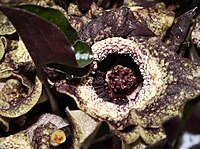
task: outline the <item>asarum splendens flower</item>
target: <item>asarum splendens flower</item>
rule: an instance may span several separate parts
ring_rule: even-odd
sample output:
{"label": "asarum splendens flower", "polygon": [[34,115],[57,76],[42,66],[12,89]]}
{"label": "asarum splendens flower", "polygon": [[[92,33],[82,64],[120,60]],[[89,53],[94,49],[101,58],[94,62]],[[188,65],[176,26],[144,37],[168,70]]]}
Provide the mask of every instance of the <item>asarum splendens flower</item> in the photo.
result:
{"label": "asarum splendens flower", "polygon": [[181,116],[185,102],[197,96],[200,92],[200,64],[191,61],[178,56],[163,44],[158,38],[142,39],[125,39],[118,37],[113,37],[97,42],[91,47],[94,54],[94,58],[89,75],[85,78],[80,79],[78,83],[74,81],[61,80],[56,83],[56,88],[59,92],[68,94],[76,100],[79,108],[94,118],[99,121],[107,121],[111,127],[118,130],[118,134],[123,138],[126,143],[131,143],[135,141],[140,137],[148,144],[151,144],[165,137],[161,124],[172,116]]}
{"label": "asarum splendens flower", "polygon": [[55,147],[65,142],[66,140],[66,134],[60,129],[62,129],[68,126],[68,123],[58,116],[53,114],[45,113],[40,116],[36,121],[36,122],[26,129],[6,137],[0,137],[0,148],[3,149],[14,148],[25,149],[45,148],[45,149]]}

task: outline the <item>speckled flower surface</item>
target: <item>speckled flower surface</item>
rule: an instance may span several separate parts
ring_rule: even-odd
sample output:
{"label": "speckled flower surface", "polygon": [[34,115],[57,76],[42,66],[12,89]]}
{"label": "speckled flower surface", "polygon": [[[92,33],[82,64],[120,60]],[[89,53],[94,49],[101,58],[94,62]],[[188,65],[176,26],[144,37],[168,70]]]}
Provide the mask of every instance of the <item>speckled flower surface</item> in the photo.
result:
{"label": "speckled flower surface", "polygon": [[42,84],[36,74],[35,68],[31,58],[24,44],[21,39],[19,41],[15,40],[9,40],[2,36],[3,37],[1,37],[4,51],[2,54],[3,55],[0,62],[0,76],[1,80],[3,77],[5,83],[0,91],[0,115],[6,117],[12,118],[20,116],[26,113],[36,105],[41,95],[42,91]]}
{"label": "speckled flower surface", "polygon": [[195,44],[196,44],[199,49],[200,47],[200,18],[198,19],[196,19],[195,25],[193,31],[192,30],[192,35],[191,36],[194,43]]}
{"label": "speckled flower surface", "polygon": [[[195,8],[182,15],[174,13],[175,5],[167,5],[153,1],[145,0],[137,1],[127,1],[130,5],[125,2],[118,5],[112,5],[108,3],[105,9],[99,0],[97,4],[86,5],[88,7],[85,11],[80,4],[82,1],[75,3],[67,1],[62,3],[46,0],[30,0],[26,3],[36,4],[41,6],[54,8],[61,11],[69,21],[72,26],[76,30],[80,40],[87,43],[92,49],[94,56],[91,64],[89,73],[80,78],[66,79],[65,72],[56,68],[44,68],[50,90],[58,102],[58,107],[61,112],[62,118],[60,116],[60,112],[55,112],[52,107],[57,105],[56,103],[50,108],[49,101],[44,88],[37,75],[36,69],[38,64],[34,65],[38,58],[32,60],[26,47],[23,42],[24,38],[18,32],[4,15],[0,12],[0,125],[3,129],[0,133],[0,148],[61,148],[81,148],[92,133],[99,122],[106,121],[109,125],[112,133],[119,136],[124,148],[143,148],[147,145],[153,144],[167,136],[162,126],[164,122],[172,117],[177,116],[181,119],[183,112],[183,108],[187,101],[191,100],[200,94],[200,63],[195,61],[181,57],[181,52],[180,47],[186,42],[185,37],[191,39],[195,45],[195,48],[199,49],[199,20],[195,18]],[[42,35],[37,37],[46,38],[45,43],[51,43],[58,42],[53,33],[53,39],[49,39],[43,31]],[[194,18],[196,22],[191,34],[186,35],[192,25]],[[35,122],[35,117],[38,113],[43,115]],[[47,111],[58,115],[44,114]],[[25,38],[34,38],[36,36],[29,36]],[[20,130],[13,130],[16,126]],[[45,46],[40,50],[46,49]],[[49,51],[45,53],[52,54]],[[66,8],[62,6],[66,4]],[[62,46],[58,45],[58,49]]]}
{"label": "speckled flower surface", "polygon": [[[161,124],[166,120],[173,116],[181,116],[185,102],[197,96],[200,92],[200,88],[199,84],[200,78],[200,65],[180,57],[169,49],[157,38],[143,39],[138,40],[133,38],[130,40],[117,37],[114,37],[95,43],[92,47],[94,55],[94,60],[91,67],[91,71],[88,77],[75,84],[63,80],[57,83],[56,87],[59,92],[65,93],[74,97],[78,104],[79,108],[98,120],[102,121],[106,120],[115,128],[119,129],[119,133],[127,143],[134,142],[140,135],[147,144],[151,144],[165,137],[161,127]],[[106,68],[112,64],[112,58],[105,62],[104,60],[113,54],[117,54],[114,56],[124,56],[127,58],[118,59],[116,63],[113,63],[114,67],[117,64],[126,65],[123,59],[128,59],[130,63],[135,63],[138,67],[139,71],[142,76],[142,82],[130,93],[121,97],[118,96],[114,97],[110,93],[112,89],[109,86],[107,75],[111,68]],[[135,126],[129,133],[125,133],[126,128],[131,126]],[[104,67],[100,66],[105,63]]]}
{"label": "speckled flower surface", "polygon": [[52,145],[51,144],[51,134],[57,130],[59,130],[59,129],[67,126],[68,124],[60,117],[53,114],[45,113],[39,117],[35,123],[25,130],[23,130],[19,132],[6,137],[0,137],[0,148],[3,149],[9,149],[13,148],[24,149],[33,149],[40,148],[47,149],[56,148]]}

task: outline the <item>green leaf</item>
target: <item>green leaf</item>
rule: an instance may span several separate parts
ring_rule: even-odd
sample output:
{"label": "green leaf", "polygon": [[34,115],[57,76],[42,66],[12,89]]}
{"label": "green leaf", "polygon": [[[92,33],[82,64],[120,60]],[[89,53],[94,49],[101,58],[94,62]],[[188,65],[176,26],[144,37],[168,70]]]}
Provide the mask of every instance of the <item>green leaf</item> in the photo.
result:
{"label": "green leaf", "polygon": [[26,46],[31,56],[37,67],[42,67],[46,66],[54,68],[61,71],[65,73],[68,79],[80,77],[85,76],[89,70],[87,66],[91,63],[93,58],[91,48],[87,44],[80,41],[76,31],[72,28],[66,17],[58,10],[50,8],[45,8],[40,6],[32,5],[21,5],[19,6],[11,7],[7,7],[1,6],[1,9],[7,16],[14,25]]}
{"label": "green leaf", "polygon": [[18,33],[22,39],[32,58],[37,68],[38,67],[43,67],[50,63],[56,63],[70,67],[78,67],[78,63],[76,61],[75,57],[75,53],[70,43],[66,38],[64,33],[57,27],[49,22],[46,21],[38,16],[18,8],[0,6],[0,11],[2,11],[9,19],[15,27]]}
{"label": "green leaf", "polygon": [[92,52],[89,46],[86,44],[80,41],[77,41],[74,46],[74,50],[76,54],[75,55],[77,61],[79,66],[83,68],[84,67],[88,65],[92,62],[93,57]]}
{"label": "green leaf", "polygon": [[38,6],[36,5],[19,5],[14,7],[19,8],[35,14],[50,22],[60,28],[63,33],[64,31],[64,33],[69,41],[73,44],[79,39],[78,35],[76,31],[70,24],[66,17],[65,17],[63,13],[58,10],[51,8]]}
{"label": "green leaf", "polygon": [[[79,41],[79,38],[77,33],[75,29],[73,28],[72,27],[67,19],[64,15],[63,13],[58,10],[51,8],[45,8],[40,6],[34,5],[21,5],[15,7],[28,11],[37,15],[48,21],[53,24],[57,26],[65,35],[68,40],[73,46],[74,44],[73,49],[75,53],[77,64],[78,62],[78,67],[83,68],[88,65],[92,62],[93,57],[91,49],[86,43]],[[64,70],[68,70],[66,68],[66,66]],[[59,69],[58,66],[57,69]],[[65,71],[68,72],[70,71]],[[62,67],[64,67],[63,65]]]}

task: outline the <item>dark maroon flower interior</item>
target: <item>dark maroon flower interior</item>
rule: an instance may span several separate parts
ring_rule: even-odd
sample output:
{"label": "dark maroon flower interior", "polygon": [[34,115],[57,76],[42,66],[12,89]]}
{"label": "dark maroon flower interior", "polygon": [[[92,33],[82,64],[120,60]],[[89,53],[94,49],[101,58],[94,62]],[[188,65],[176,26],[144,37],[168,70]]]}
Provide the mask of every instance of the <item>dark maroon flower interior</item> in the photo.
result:
{"label": "dark maroon flower interior", "polygon": [[[122,54],[112,53],[114,54],[109,54],[103,61],[99,62],[98,61],[98,66],[93,77],[93,86],[97,94],[98,94],[99,98],[103,98],[105,102],[106,101],[111,102],[120,105],[124,105],[128,103],[127,95],[128,95],[132,94],[137,87],[143,82],[143,79],[141,74],[139,70],[139,67],[130,56]],[[135,99],[130,99],[133,100]]]}

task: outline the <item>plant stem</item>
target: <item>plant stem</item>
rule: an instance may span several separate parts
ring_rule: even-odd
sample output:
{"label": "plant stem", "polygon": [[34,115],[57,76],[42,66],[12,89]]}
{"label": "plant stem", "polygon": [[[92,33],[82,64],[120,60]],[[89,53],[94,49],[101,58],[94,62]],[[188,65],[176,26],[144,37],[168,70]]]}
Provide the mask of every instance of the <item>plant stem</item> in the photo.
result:
{"label": "plant stem", "polygon": [[42,82],[45,89],[49,98],[49,100],[51,107],[52,113],[57,115],[60,116],[61,116],[61,114],[58,103],[53,93],[52,92],[46,77],[45,76],[42,71],[42,67],[37,68],[36,66],[36,68],[37,72],[39,77]]}

